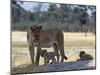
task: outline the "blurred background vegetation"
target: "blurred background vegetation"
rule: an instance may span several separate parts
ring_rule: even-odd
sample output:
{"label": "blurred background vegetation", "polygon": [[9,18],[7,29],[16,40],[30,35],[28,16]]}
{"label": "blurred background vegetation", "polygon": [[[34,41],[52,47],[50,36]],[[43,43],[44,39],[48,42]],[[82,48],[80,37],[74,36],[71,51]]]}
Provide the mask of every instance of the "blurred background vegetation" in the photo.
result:
{"label": "blurred background vegetation", "polygon": [[[36,24],[37,25],[42,25],[44,29],[48,29],[57,28],[61,29],[66,32],[91,32],[95,33],[96,29],[96,8],[95,6],[85,5],[80,5],[64,4],[58,4],[52,3],[48,3],[47,2],[48,6],[46,10],[42,10],[44,9],[42,8],[45,3],[40,3],[38,2],[36,6],[34,6],[32,10],[34,11],[26,10],[20,5],[22,5],[25,3],[22,1],[12,1],[11,8],[12,10],[11,11],[12,15],[11,13],[12,23],[12,30],[16,30],[25,31],[27,30],[29,26]],[[33,3],[35,3],[34,1]]]}

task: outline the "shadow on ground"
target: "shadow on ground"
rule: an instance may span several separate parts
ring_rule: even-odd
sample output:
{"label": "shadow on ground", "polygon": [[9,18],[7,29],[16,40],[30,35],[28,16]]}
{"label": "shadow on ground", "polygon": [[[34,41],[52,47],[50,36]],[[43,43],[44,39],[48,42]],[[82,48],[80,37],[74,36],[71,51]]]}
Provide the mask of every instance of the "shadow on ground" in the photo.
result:
{"label": "shadow on ground", "polygon": [[32,64],[26,65],[28,64],[21,65],[15,68],[12,68],[12,75],[19,74],[24,74],[37,73],[50,72],[64,71],[68,71],[79,70],[91,70],[96,68],[95,63],[95,61],[94,60],[90,60],[88,61],[82,61],[74,62],[76,61],[72,62],[66,62],[62,63],[50,64],[46,65],[34,66]]}

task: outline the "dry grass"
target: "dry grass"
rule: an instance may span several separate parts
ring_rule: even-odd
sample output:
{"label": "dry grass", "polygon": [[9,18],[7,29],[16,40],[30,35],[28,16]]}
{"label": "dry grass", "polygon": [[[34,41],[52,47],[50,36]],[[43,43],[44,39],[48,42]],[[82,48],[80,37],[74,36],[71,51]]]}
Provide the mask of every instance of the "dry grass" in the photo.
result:
{"label": "dry grass", "polygon": [[[90,49],[88,48],[92,49],[90,48],[95,48],[95,37],[92,33],[88,33],[88,36],[86,37],[85,38],[84,33],[68,33],[64,32],[64,45],[65,53],[68,58],[68,60],[64,62],[72,61],[76,61],[79,57],[78,58],[79,52],[79,50],[77,53],[78,48],[80,51],[80,48],[84,49],[86,52],[90,54],[95,58],[95,50],[87,50],[83,48],[85,48]],[[28,46],[26,36],[26,32],[22,32],[16,31],[17,32],[12,32],[12,67],[17,67],[21,65],[27,64],[31,64],[31,61],[29,55]],[[43,58],[40,58],[40,64],[43,64]],[[69,50],[71,50],[73,51],[65,52]],[[48,49],[51,50],[52,50],[52,48]]]}
{"label": "dry grass", "polygon": [[[88,33],[88,34],[87,38],[85,35],[84,37],[84,33],[68,33],[64,32],[64,47],[65,49],[70,48],[94,48],[95,46],[95,37],[92,33]],[[12,46],[15,47],[26,47],[29,45],[27,43],[26,32],[12,32]]]}

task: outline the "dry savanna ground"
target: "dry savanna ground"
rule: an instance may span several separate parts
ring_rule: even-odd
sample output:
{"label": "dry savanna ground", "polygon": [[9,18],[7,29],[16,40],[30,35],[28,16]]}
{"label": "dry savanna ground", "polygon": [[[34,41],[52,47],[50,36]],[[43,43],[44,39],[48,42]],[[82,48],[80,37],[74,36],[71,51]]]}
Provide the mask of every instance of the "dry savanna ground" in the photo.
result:
{"label": "dry savanna ground", "polygon": [[[95,35],[92,33],[88,33],[87,36],[87,38],[84,33],[70,33],[64,32],[64,46],[65,54],[68,58],[69,59],[64,61],[66,62],[75,61],[80,57],[78,57],[79,53],[79,51],[83,50],[87,52],[87,53],[92,55],[94,58],[95,60]],[[18,67],[18,66],[22,67],[26,65],[31,64],[31,60],[30,59],[28,47],[26,35],[26,32],[14,31],[12,33],[12,68]],[[40,59],[40,65],[44,64],[42,63],[44,62],[42,56]],[[53,49],[54,48],[49,48],[48,51],[52,51]]]}

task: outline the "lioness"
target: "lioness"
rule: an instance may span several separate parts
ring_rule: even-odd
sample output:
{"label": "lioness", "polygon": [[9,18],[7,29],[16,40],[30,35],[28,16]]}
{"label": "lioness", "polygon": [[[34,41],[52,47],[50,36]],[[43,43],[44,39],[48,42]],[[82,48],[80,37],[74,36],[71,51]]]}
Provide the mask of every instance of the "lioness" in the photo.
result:
{"label": "lioness", "polygon": [[30,27],[27,33],[27,38],[29,45],[30,56],[33,64],[34,62],[34,47],[36,46],[37,47],[36,60],[36,64],[39,65],[40,52],[41,48],[46,48],[53,47],[54,48],[54,52],[56,52],[57,56],[57,62],[59,62],[59,53],[57,52],[60,52],[61,58],[61,62],[63,62],[65,57],[66,60],[67,58],[64,53],[64,39],[63,32],[62,31],[58,29],[54,30],[44,30],[43,31],[42,26],[38,26],[34,25]]}
{"label": "lioness", "polygon": [[[44,59],[44,61],[45,65],[50,63],[51,65],[52,64],[56,63],[56,59],[55,56],[58,55],[54,52],[47,52],[47,50],[42,50],[41,49],[40,54]],[[50,60],[52,60],[51,64],[50,62]]]}

